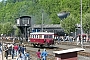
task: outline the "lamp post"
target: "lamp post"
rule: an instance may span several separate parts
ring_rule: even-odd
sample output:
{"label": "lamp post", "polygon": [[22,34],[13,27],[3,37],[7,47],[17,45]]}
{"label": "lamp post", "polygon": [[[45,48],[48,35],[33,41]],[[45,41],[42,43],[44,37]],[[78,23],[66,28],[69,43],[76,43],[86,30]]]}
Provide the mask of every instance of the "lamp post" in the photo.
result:
{"label": "lamp post", "polygon": [[[3,34],[1,34],[1,37],[2,37],[2,60],[4,60],[4,56],[3,55],[5,54],[3,53]],[[5,7],[6,4],[5,4],[5,0],[3,0],[3,3]],[[4,21],[5,18],[5,14],[4,14],[3,21]],[[4,13],[5,11],[3,11]],[[5,10],[5,9],[4,9]]]}
{"label": "lamp post", "polygon": [[80,0],[80,2],[81,6],[80,4],[81,12],[80,16],[81,22],[81,46],[83,49],[83,44],[82,33],[83,35],[82,26],[82,0]]}

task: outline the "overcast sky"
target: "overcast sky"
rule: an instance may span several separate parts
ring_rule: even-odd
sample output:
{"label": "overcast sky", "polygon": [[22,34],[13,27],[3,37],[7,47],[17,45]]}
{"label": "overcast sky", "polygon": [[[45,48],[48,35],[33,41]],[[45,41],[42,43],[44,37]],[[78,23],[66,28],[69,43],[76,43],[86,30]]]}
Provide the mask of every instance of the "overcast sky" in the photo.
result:
{"label": "overcast sky", "polygon": [[[2,0],[0,0],[1,3]],[[7,0],[3,0],[5,1]]]}
{"label": "overcast sky", "polygon": [[[2,0],[0,0],[1,3]],[[5,1],[7,0],[3,0]]]}
{"label": "overcast sky", "polygon": [[2,0],[0,0],[1,3]]}

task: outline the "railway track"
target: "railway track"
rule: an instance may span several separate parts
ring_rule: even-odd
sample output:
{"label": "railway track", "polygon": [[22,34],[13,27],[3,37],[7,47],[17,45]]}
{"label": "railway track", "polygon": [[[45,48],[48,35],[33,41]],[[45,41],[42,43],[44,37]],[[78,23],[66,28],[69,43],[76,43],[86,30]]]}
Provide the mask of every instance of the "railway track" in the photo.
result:
{"label": "railway track", "polygon": [[[37,47],[42,49],[46,48],[47,50],[56,51],[65,50],[67,50],[59,47],[49,47],[51,48],[45,47],[40,48],[42,47]],[[90,52],[85,52],[81,51],[83,52],[78,52],[78,55],[89,57],[90,57]],[[29,45],[25,45],[28,47],[34,47],[30,44],[27,44]]]}
{"label": "railway track", "polygon": [[[50,53],[54,50],[56,49],[46,49],[48,53],[48,55],[47,60],[55,60],[55,58],[54,54]],[[90,60],[90,58],[86,57],[85,54],[81,56],[82,53],[81,52],[77,53],[81,55],[78,56],[79,59],[77,60]],[[35,55],[37,50],[39,49],[37,48],[32,48],[34,49],[30,48],[31,49],[27,51],[30,51],[31,55],[35,57],[37,57]],[[43,49],[44,48],[41,48],[41,52]],[[61,50],[62,50],[62,49],[61,48]]]}

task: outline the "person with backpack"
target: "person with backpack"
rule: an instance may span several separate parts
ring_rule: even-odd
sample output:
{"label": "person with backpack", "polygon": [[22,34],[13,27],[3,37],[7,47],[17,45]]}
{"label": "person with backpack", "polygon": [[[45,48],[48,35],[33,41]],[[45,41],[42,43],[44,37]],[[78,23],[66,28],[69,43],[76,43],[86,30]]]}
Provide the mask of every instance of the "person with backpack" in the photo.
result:
{"label": "person with backpack", "polygon": [[44,50],[41,54],[42,60],[47,60],[47,53],[45,48]]}

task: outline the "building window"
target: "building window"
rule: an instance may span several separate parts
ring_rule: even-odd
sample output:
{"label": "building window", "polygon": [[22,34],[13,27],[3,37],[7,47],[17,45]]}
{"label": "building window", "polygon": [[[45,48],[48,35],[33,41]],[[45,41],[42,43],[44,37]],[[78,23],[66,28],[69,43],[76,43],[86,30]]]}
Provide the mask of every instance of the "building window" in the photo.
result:
{"label": "building window", "polygon": [[29,19],[27,18],[23,18],[22,21],[23,24],[29,24]]}
{"label": "building window", "polygon": [[20,20],[18,18],[17,21],[17,25],[20,24]]}

